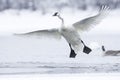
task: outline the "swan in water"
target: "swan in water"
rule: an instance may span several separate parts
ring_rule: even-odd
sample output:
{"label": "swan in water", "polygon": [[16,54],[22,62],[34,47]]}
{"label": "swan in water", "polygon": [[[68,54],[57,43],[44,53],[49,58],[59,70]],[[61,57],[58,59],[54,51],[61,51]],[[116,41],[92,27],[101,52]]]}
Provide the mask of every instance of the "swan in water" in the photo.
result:
{"label": "swan in water", "polygon": [[107,56],[120,56],[120,50],[108,50],[106,51],[104,46],[102,46],[102,51],[105,53],[102,55]]}
{"label": "swan in water", "polygon": [[20,34],[18,35],[27,35],[31,36],[34,35],[50,37],[61,38],[62,35],[66,40],[68,43],[71,50],[70,55],[69,57],[71,58],[75,58],[75,57],[77,54],[79,50],[85,52],[83,53],[89,54],[92,50],[84,44],[84,43],[81,39],[79,33],[79,31],[84,31],[88,30],[93,26],[97,24],[106,16],[106,12],[108,11],[108,7],[106,6],[102,6],[102,7],[97,15],[93,16],[87,18],[82,20],[75,23],[70,26],[65,26],[64,24],[64,20],[60,15],[58,12],[54,13],[54,15],[52,15],[58,17],[61,21],[61,28],[57,29],[44,30],[40,30],[26,33]]}

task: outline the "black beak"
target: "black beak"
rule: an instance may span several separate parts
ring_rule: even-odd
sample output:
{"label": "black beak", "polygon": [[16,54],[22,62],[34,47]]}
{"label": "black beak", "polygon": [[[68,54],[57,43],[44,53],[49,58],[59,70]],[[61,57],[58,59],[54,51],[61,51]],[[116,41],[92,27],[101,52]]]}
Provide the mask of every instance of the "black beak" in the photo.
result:
{"label": "black beak", "polygon": [[54,16],[57,16],[58,12],[54,13],[53,17]]}

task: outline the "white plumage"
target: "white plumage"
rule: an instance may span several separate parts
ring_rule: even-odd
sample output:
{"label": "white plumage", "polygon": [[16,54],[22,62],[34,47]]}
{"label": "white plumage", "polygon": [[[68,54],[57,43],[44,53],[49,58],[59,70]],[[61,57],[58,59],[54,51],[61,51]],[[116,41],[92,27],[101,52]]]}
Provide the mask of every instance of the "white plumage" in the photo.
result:
{"label": "white plumage", "polygon": [[69,44],[69,45],[71,49],[70,57],[74,58],[78,52],[78,51],[82,51],[83,47],[86,47],[88,48],[85,50],[90,50],[90,51],[89,51],[85,53],[89,53],[91,51],[90,49],[86,46],[85,45],[81,39],[79,33],[77,32],[81,31],[85,31],[89,30],[89,29],[97,24],[106,16],[108,9],[108,7],[104,6],[100,9],[100,10],[98,14],[94,16],[90,17],[87,18],[77,22],[68,27],[67,28],[64,24],[64,20],[63,19],[57,11],[53,16],[56,16],[62,21],[61,28],[57,29],[44,30],[40,30],[26,33],[22,34],[19,35],[27,35],[31,36],[35,35],[36,36],[40,36],[53,37],[58,38],[60,39],[62,35],[64,37]]}

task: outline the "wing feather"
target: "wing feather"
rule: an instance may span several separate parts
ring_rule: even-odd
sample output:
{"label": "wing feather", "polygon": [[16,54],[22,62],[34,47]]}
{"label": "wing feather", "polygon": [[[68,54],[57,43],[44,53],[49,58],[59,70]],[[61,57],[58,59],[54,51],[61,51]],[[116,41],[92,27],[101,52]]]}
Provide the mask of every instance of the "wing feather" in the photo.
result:
{"label": "wing feather", "polygon": [[61,34],[60,34],[58,29],[52,29],[48,30],[39,30],[26,33],[16,34],[14,35],[23,36],[29,36],[30,37],[35,36],[40,37],[53,38],[60,39],[61,38]]}
{"label": "wing feather", "polygon": [[106,6],[102,6],[102,7],[97,15],[90,17],[87,18],[77,22],[73,24],[73,27],[79,31],[86,31],[93,27],[94,26],[100,23],[103,19],[104,18],[105,18],[108,12],[108,8],[110,8]]}

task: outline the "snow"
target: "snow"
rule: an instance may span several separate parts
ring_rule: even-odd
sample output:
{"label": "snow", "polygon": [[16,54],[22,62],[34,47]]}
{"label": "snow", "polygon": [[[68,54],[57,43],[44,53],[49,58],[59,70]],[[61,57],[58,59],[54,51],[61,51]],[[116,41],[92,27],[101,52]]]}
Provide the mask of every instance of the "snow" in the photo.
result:
{"label": "snow", "polygon": [[100,80],[119,80],[119,75],[117,74],[110,74],[106,73],[108,74],[74,74],[70,75],[68,74],[54,75],[56,74],[48,75],[37,75],[39,74],[31,75],[13,75],[15,76],[11,75],[6,75],[8,76],[4,75],[1,76],[1,80],[41,80],[39,79],[45,80],[49,80],[47,79],[52,80],[57,80],[55,79],[60,80],[97,80],[95,79]]}
{"label": "snow", "polygon": [[[27,32],[36,30],[41,29],[45,29],[56,28],[60,27],[61,23],[58,18],[51,16],[55,13],[53,12],[52,14],[52,12],[47,14],[43,16],[39,11],[33,12],[26,11],[22,11],[19,13],[15,11],[10,10],[8,11],[7,11],[0,13],[0,23],[1,21],[0,25],[3,25],[1,26],[0,27],[0,34],[9,34],[16,33]],[[119,27],[119,23],[120,19],[119,18],[119,13],[120,11],[116,10],[117,11],[110,12],[110,14],[96,27],[92,29],[87,33],[92,34],[102,34],[100,33],[109,34],[119,34],[120,30]],[[79,11],[75,12],[65,11],[62,13],[61,14],[62,17],[63,15],[66,25],[68,25],[78,21],[95,14],[98,12],[96,11],[92,12],[94,11],[88,10],[90,11]],[[116,16],[117,14],[118,16]]]}
{"label": "snow", "polygon": [[[11,74],[52,74],[67,73],[69,74],[76,73],[119,73],[120,71],[120,57],[118,56],[110,56],[104,57],[101,48],[103,44],[107,50],[118,50],[120,49],[120,45],[118,44],[120,40],[120,36],[119,34],[120,30],[119,25],[119,16],[116,12],[120,13],[118,12],[120,11],[111,12],[109,16],[103,20],[100,25],[97,26],[90,31],[85,33],[81,34],[81,37],[85,44],[92,48],[92,52],[88,55],[84,53],[79,53],[75,59],[69,58],[69,55],[70,51],[69,46],[65,40],[65,39],[58,40],[46,38],[36,37],[22,37],[13,35],[13,33],[23,33],[38,30],[60,27],[60,23],[59,19],[56,18],[51,16],[53,14],[51,13],[50,13],[44,16],[41,15],[40,12],[22,12],[19,14],[17,14],[13,11],[9,11],[9,13],[7,12],[0,13],[0,42],[0,74],[6,74],[4,75]],[[80,12],[82,11],[75,13],[63,14],[61,13],[65,20],[67,25],[75,22],[86,17],[91,16],[89,15],[94,12],[89,11],[89,12]]]}

